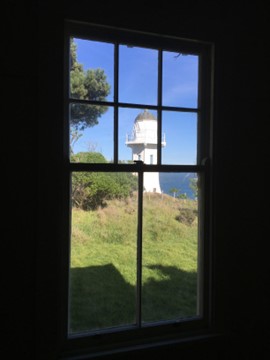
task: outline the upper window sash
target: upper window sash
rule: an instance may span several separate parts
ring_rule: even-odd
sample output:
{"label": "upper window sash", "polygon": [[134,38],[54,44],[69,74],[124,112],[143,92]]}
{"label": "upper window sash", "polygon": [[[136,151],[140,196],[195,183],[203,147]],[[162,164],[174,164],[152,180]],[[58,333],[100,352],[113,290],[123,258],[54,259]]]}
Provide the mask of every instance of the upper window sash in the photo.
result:
{"label": "upper window sash", "polygon": [[[211,119],[211,114],[209,110],[210,95],[210,84],[209,80],[210,64],[211,60],[209,56],[209,52],[210,44],[194,42],[181,39],[174,39],[164,36],[160,37],[147,34],[143,37],[141,33],[136,33],[128,31],[122,32],[117,29],[98,27],[92,25],[88,25],[85,32],[85,27],[77,23],[69,23],[67,27],[66,38],[66,46],[69,50],[69,39],[71,36],[100,41],[110,41],[115,45],[114,66],[114,99],[107,101],[85,100],[75,99],[70,96],[69,91],[69,80],[66,79],[65,92],[66,96],[65,119],[69,117],[69,112],[67,104],[107,105],[114,111],[114,125],[113,151],[114,163],[118,163],[119,157],[118,145],[119,141],[118,137],[119,121],[119,109],[131,109],[135,108],[139,110],[147,107],[150,110],[156,111],[158,122],[158,164],[169,164],[163,162],[161,153],[162,143],[162,127],[164,123],[162,118],[166,111],[178,113],[184,113],[197,114],[197,122],[198,126],[197,133],[197,158],[196,165],[202,165],[204,159],[209,158],[210,144],[209,130]],[[119,102],[119,44],[121,44],[121,39],[125,44],[127,37],[133,45],[144,46],[158,50],[158,86],[157,105],[128,102]],[[198,101],[197,106],[192,108],[162,104],[162,54],[164,50],[176,51],[183,53],[194,54],[198,55],[199,60],[198,81]],[[66,58],[66,70],[69,66],[68,62]],[[150,47],[148,41],[152,40]],[[69,139],[69,134],[65,139]],[[155,43],[158,47],[154,47]],[[65,141],[66,148],[67,142]]]}

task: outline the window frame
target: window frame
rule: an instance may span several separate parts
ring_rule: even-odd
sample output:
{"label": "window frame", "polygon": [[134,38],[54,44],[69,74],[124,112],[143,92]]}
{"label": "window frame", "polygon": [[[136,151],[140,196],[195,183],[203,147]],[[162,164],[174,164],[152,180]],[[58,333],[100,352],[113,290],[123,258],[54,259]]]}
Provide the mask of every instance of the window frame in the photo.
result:
{"label": "window frame", "polygon": [[[146,33],[93,24],[66,21],[64,39],[64,104],[63,135],[64,135],[62,180],[63,188],[63,213],[62,223],[63,233],[61,246],[60,303],[59,336],[62,354],[69,355],[76,354],[79,348],[82,353],[100,354],[114,351],[137,348],[169,342],[178,342],[186,338],[201,336],[210,332],[213,322],[213,306],[212,279],[213,275],[212,258],[212,220],[213,208],[212,204],[213,170],[212,162],[213,124],[213,59],[214,45],[210,43],[156,34]],[[162,322],[139,328],[127,327],[120,327],[113,330],[70,335],[68,333],[68,312],[70,241],[71,230],[70,217],[70,198],[71,176],[72,172],[76,171],[139,172],[139,187],[144,183],[141,175],[145,172],[161,172],[195,172],[200,173],[200,186],[201,190],[200,207],[199,247],[198,251],[200,260],[198,264],[199,283],[198,296],[200,296],[201,316],[195,318],[172,322]],[[124,164],[118,163],[118,127],[117,122],[118,114],[115,118],[114,151],[114,162],[110,164],[98,164],[70,163],[69,158],[69,125],[68,121],[69,85],[69,42],[70,36],[100,41],[118,42],[119,43],[156,49],[186,52],[190,54],[194,53],[200,57],[199,66],[199,91],[197,111],[198,119],[198,160],[196,165],[171,165],[161,164],[161,152],[162,130],[160,125],[158,132],[159,143],[157,164],[145,164],[140,161],[130,164]],[[113,101],[104,103],[111,106],[145,109],[146,104],[119,103],[118,98],[118,83],[114,82],[116,96]],[[194,112],[194,109],[169,106],[162,106],[159,99],[157,106],[146,105],[149,110],[153,109],[157,110],[158,118],[163,110]],[[115,79],[119,74],[115,67]],[[77,102],[73,98],[71,102]]]}

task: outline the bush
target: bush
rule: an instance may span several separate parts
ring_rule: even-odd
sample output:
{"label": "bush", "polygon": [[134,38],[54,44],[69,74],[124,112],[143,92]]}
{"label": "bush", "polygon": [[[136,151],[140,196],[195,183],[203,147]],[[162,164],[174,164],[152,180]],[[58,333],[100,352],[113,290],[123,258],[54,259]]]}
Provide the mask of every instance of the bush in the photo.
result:
{"label": "bush", "polygon": [[191,225],[193,223],[197,216],[197,210],[192,209],[188,208],[181,208],[179,209],[180,213],[175,218],[176,220],[187,225]]}
{"label": "bush", "polygon": [[[94,210],[100,207],[106,207],[106,200],[110,200],[115,198],[119,199],[128,198],[137,188],[137,177],[136,177],[130,173],[118,173],[96,172],[74,172],[72,178],[72,202],[73,206],[86,210]],[[72,160],[76,162],[99,163],[105,163],[107,162],[101,153],[87,153],[81,153],[74,155]]]}

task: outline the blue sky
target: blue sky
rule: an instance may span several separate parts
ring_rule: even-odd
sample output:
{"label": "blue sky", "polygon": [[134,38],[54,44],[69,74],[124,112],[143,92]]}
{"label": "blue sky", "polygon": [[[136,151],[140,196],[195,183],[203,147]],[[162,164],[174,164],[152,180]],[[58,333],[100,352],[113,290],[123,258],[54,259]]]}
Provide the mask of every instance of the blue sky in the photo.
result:
{"label": "blue sky", "polygon": [[[139,103],[149,105],[157,105],[157,82],[158,54],[157,50],[120,45],[119,50],[119,102]],[[162,93],[163,105],[197,108],[198,57],[193,55],[179,55],[175,53],[165,51],[163,55],[163,89]],[[168,111],[164,111],[162,115],[163,119],[162,133],[166,135],[166,147],[162,149],[162,164],[195,164],[196,160],[197,126],[197,113],[183,113]],[[114,49],[113,44],[78,39],[74,39],[77,46],[77,61],[83,65],[84,70],[90,69],[101,68],[105,71],[108,81],[111,86],[111,92],[107,99],[113,101],[114,75]],[[84,131],[81,137],[74,146],[74,151],[99,151],[109,160],[113,160],[113,109],[109,108],[107,112],[99,119],[99,124]],[[122,108],[119,111],[119,160],[131,160],[131,149],[125,146],[126,134],[132,132],[134,119],[143,110]],[[155,111],[151,112],[156,115]]]}

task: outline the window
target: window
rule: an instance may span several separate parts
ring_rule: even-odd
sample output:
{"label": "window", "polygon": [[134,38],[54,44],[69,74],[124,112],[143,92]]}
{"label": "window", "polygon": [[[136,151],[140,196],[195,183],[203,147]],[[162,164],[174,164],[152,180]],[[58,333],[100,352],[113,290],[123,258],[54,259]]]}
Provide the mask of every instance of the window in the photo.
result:
{"label": "window", "polygon": [[66,291],[63,300],[63,337],[68,341],[81,342],[98,349],[104,341],[112,347],[119,342],[140,341],[169,334],[173,337],[186,330],[197,330],[209,326],[210,276],[210,195],[211,173],[209,162],[211,155],[211,118],[210,103],[211,45],[203,43],[68,22],[66,31],[65,110],[66,141],[65,146],[65,180],[70,190],[66,205],[68,218],[66,242],[64,246],[67,250],[63,268],[66,275]]}

